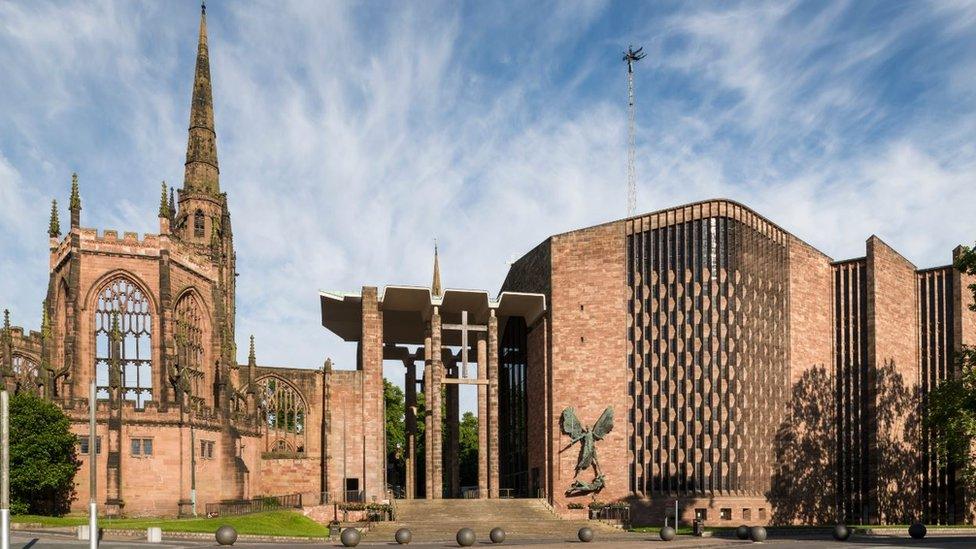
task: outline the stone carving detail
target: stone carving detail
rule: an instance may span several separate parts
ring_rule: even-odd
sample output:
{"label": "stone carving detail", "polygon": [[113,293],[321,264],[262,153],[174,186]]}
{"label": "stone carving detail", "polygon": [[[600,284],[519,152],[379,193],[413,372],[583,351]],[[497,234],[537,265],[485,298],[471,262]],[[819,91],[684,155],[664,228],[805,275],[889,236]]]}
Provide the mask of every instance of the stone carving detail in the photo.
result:
{"label": "stone carving detail", "polygon": [[[571,496],[600,491],[605,486],[605,478],[598,463],[595,445],[595,441],[601,440],[613,429],[613,407],[607,407],[591,429],[584,428],[576,415],[574,408],[570,407],[565,409],[562,413],[561,427],[564,433],[571,437],[571,441],[567,449],[577,442],[581,442],[580,455],[575,470],[573,482],[567,490],[566,495]],[[590,468],[592,466],[596,477],[590,482],[584,482],[577,478],[580,472]]]}

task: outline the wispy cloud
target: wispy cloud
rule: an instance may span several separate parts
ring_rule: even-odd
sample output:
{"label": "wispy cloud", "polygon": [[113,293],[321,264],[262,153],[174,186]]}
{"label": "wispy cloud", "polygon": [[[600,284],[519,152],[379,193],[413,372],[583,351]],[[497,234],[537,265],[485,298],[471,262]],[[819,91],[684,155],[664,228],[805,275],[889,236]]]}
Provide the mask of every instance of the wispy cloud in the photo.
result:
{"label": "wispy cloud", "polygon": [[[835,258],[862,255],[864,239],[875,232],[921,266],[947,263],[952,246],[973,239],[976,221],[964,208],[976,199],[976,80],[973,76],[976,8],[973,3],[818,2],[622,4],[612,3],[474,3],[346,4],[314,2],[211,2],[208,16],[222,187],[229,194],[239,261],[239,348],[255,333],[262,363],[316,367],[329,355],[351,368],[354,351],[318,326],[318,288],[354,289],[363,284],[429,283],[432,241],[439,238],[445,286],[498,288],[510,261],[550,234],[617,218],[625,212],[626,87],[619,53],[630,43],[645,44],[651,55],[637,68],[640,204],[644,211],[721,195],[744,201]],[[85,226],[153,232],[159,180],[181,183],[197,17],[196,4],[9,2],[0,4],[0,64],[9,76],[0,93],[0,179],[0,229],[0,304],[11,306],[19,322],[34,326],[46,283],[46,223],[50,197],[66,198],[71,170],[81,173]]]}

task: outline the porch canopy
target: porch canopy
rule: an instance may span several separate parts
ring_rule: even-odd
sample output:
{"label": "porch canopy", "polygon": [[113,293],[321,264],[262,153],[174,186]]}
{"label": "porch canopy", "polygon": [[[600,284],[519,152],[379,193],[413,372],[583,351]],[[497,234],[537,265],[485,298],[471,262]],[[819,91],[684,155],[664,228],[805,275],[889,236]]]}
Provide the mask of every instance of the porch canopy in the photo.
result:
{"label": "porch canopy", "polygon": [[[442,320],[446,324],[461,324],[462,311],[467,311],[467,324],[486,325],[491,312],[498,318],[500,331],[504,333],[504,325],[508,318],[521,316],[530,327],[546,310],[545,296],[541,294],[510,292],[503,292],[494,300],[483,290],[445,289],[440,297],[432,295],[430,288],[418,286],[387,286],[377,295],[383,315],[383,340],[386,345],[423,345],[427,326],[433,313],[434,307],[438,307]],[[348,342],[360,342],[362,337],[362,293],[320,291],[322,326]],[[444,330],[442,344],[448,346],[461,346],[461,332]]]}

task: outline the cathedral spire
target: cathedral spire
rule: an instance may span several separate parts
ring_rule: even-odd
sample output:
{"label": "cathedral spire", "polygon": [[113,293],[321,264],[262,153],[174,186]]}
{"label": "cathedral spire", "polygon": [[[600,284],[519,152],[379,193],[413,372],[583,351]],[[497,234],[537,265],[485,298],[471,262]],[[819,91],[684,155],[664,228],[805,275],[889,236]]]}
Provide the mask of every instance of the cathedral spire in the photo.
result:
{"label": "cathedral spire", "polygon": [[433,278],[431,288],[431,292],[433,296],[442,296],[442,291],[440,273],[439,265],[438,250],[437,244],[435,239]]}
{"label": "cathedral spire", "polygon": [[192,95],[188,141],[185,168],[184,191],[200,192],[216,196],[219,192],[219,173],[217,157],[209,58],[207,40],[206,6],[202,3],[201,10],[198,49]]}
{"label": "cathedral spire", "polygon": [[50,238],[59,238],[61,233],[56,199],[53,199],[52,202],[48,233]]}

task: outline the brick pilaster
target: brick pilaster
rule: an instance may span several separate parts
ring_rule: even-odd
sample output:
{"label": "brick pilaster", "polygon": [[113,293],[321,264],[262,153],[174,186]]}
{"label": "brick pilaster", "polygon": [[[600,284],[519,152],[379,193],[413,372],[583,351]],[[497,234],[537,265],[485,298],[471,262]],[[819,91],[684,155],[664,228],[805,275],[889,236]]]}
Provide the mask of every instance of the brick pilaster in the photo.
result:
{"label": "brick pilaster", "polygon": [[362,409],[363,433],[363,455],[364,469],[361,489],[365,492],[367,500],[372,496],[382,499],[385,489],[385,439],[384,396],[382,372],[383,350],[383,339],[382,312],[375,287],[362,287],[362,332],[360,350],[361,354],[360,363],[363,379]]}
{"label": "brick pilaster", "polygon": [[488,474],[489,498],[499,498],[499,459],[498,404],[499,400],[498,391],[498,321],[494,310],[491,310],[488,325],[487,363],[488,367],[488,450]]}
{"label": "brick pilaster", "polygon": [[[478,480],[479,498],[487,498],[489,493],[488,453],[489,449],[488,438],[488,423],[486,419],[488,415],[487,401],[488,387],[483,384],[477,384],[478,402]],[[478,335],[477,346],[478,376],[479,380],[487,380],[487,344],[484,333]]]}
{"label": "brick pilaster", "polygon": [[441,355],[442,344],[441,331],[441,318],[438,307],[435,307],[431,320],[431,359],[430,392],[431,398],[428,409],[430,413],[431,421],[430,427],[431,435],[428,450],[431,455],[431,487],[432,493],[428,494],[428,498],[439,499],[443,497],[442,432],[442,416],[441,411],[442,389],[441,380],[444,374],[444,370]]}

